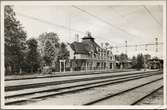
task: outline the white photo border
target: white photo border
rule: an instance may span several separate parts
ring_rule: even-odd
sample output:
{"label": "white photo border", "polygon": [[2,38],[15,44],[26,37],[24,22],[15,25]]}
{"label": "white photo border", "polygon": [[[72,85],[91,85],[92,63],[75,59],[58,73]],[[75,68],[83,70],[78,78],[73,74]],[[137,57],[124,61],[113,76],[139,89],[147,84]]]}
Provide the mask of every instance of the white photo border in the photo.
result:
{"label": "white photo border", "polygon": [[[166,60],[167,59],[166,54],[166,32],[166,1],[1,1],[1,108],[4,109],[163,109],[167,108],[167,85],[166,87],[167,79],[167,73],[166,69],[167,65]],[[163,73],[164,71],[163,76],[164,91],[163,89],[164,97],[164,103],[163,105],[139,106],[99,106],[19,106],[21,105],[15,106],[8,106],[4,105],[4,6],[7,5],[55,5],[53,4],[58,5],[162,5],[163,7],[163,47],[163,55],[164,63],[163,68],[164,66]]]}

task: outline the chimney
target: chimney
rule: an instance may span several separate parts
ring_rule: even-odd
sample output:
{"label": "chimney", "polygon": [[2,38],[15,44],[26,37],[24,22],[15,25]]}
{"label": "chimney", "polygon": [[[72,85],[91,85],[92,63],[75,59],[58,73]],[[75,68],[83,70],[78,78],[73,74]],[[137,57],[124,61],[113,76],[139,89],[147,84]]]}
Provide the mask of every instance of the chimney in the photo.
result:
{"label": "chimney", "polygon": [[75,41],[78,42],[79,42],[79,35],[77,34],[75,34]]}
{"label": "chimney", "polygon": [[101,43],[101,48],[103,48],[104,44],[105,43]]}

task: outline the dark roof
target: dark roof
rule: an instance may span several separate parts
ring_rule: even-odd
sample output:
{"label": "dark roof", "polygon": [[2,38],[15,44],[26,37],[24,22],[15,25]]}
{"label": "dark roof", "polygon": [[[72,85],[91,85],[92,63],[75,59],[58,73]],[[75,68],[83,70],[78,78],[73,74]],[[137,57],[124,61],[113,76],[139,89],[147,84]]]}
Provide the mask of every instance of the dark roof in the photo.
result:
{"label": "dark roof", "polygon": [[83,39],[89,39],[94,41],[94,38],[92,37],[90,32],[87,32],[87,36],[85,36],[81,39],[85,40]]}
{"label": "dark roof", "polygon": [[74,42],[71,44],[71,48],[75,51],[75,54],[89,54],[91,52],[97,53],[98,52],[97,48],[101,48],[96,42],[87,40],[85,40],[81,42]]}
{"label": "dark roof", "polygon": [[81,39],[85,40],[83,39],[89,39],[94,40],[94,38],[90,36],[85,36]]}
{"label": "dark roof", "polygon": [[87,45],[84,44],[79,42],[74,42],[70,45],[71,47],[75,52],[75,54],[89,54],[89,52],[87,48],[86,49]]}
{"label": "dark roof", "polygon": [[164,61],[162,59],[152,58],[154,59],[150,59],[147,61]]}

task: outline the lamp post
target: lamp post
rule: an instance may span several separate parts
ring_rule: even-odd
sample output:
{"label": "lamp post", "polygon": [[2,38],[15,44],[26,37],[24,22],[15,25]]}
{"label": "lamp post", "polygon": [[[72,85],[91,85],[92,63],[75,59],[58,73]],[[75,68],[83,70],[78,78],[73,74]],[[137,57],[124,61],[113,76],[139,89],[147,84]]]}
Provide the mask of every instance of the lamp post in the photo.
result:
{"label": "lamp post", "polygon": [[125,54],[127,54],[127,39],[125,42],[125,46],[126,50],[125,48]]}
{"label": "lamp post", "polygon": [[60,70],[61,73],[61,60],[59,60]]}
{"label": "lamp post", "polygon": [[144,54],[144,71],[146,71],[146,57],[145,59],[146,56]]}

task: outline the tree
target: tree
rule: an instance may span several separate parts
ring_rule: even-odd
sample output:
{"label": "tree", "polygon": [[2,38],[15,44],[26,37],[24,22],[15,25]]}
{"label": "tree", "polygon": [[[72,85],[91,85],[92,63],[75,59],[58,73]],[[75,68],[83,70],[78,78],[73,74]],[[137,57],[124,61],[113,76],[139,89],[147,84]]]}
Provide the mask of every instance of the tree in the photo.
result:
{"label": "tree", "polygon": [[66,44],[62,43],[61,42],[60,46],[59,50],[60,48],[59,54],[60,55],[58,55],[60,59],[66,59],[67,60],[69,56],[69,52],[66,47]]}
{"label": "tree", "polygon": [[116,61],[120,61],[120,56],[119,55],[115,55],[115,59]]}
{"label": "tree", "polygon": [[44,49],[45,56],[44,54],[44,59],[47,65],[51,65],[53,60],[55,59],[56,54],[54,46],[52,46],[51,42],[47,41],[46,41]]}
{"label": "tree", "polygon": [[5,44],[5,72],[8,73],[19,72],[20,69],[21,71],[21,65],[23,64],[24,58],[24,54],[26,38],[26,34],[21,24],[16,18],[15,12],[13,11],[12,6],[6,5],[4,11],[4,28]]}
{"label": "tree", "polygon": [[117,61],[124,62],[128,60],[128,58],[127,54],[122,53],[119,55],[115,55],[115,58]]}
{"label": "tree", "polygon": [[120,56],[120,60],[123,62],[128,60],[128,58],[127,54],[121,53]]}
{"label": "tree", "polygon": [[36,72],[40,66],[40,56],[37,49],[38,45],[38,41],[37,43],[36,39],[32,38],[28,40],[26,41],[28,42],[26,42],[28,46],[28,49],[26,59],[27,67],[29,67],[29,70],[32,72]]}
{"label": "tree", "polygon": [[150,58],[151,60],[151,55],[147,54],[145,54],[144,56],[146,63]]}
{"label": "tree", "polygon": [[144,61],[144,56],[142,54],[138,54],[137,57],[137,62],[136,67],[139,71],[142,67],[143,69]]}
{"label": "tree", "polygon": [[127,54],[121,53],[120,58],[120,62],[122,67],[120,68],[124,68],[125,66],[126,61],[127,63],[128,58]]}
{"label": "tree", "polygon": [[136,68],[137,60],[136,56],[133,56],[132,59],[132,68]]}
{"label": "tree", "polygon": [[126,61],[127,63],[128,58],[127,54],[122,53],[119,55],[115,55],[115,60],[121,62],[119,64],[119,68],[124,68],[125,66]]}
{"label": "tree", "polygon": [[59,39],[56,33],[52,32],[48,32],[50,33],[44,33],[39,36],[39,44],[41,48],[42,53],[41,53],[46,65],[47,65],[51,66],[57,58],[58,57],[60,42],[59,44]]}

